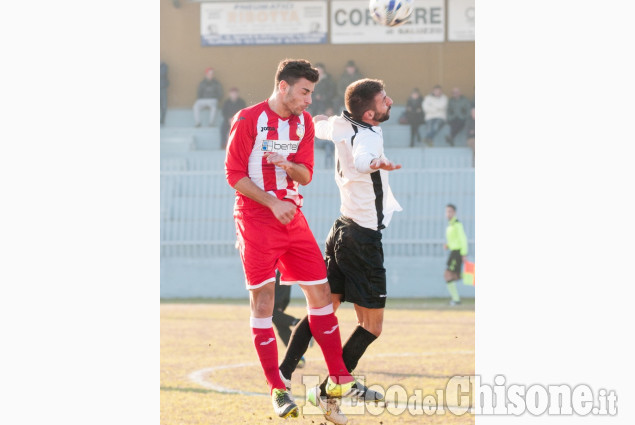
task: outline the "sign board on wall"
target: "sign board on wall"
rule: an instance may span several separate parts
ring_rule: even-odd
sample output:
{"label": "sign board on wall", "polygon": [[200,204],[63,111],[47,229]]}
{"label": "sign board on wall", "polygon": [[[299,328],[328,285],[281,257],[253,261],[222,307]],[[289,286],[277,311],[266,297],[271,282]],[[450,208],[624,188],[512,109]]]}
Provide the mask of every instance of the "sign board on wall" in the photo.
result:
{"label": "sign board on wall", "polygon": [[475,0],[449,0],[448,9],[448,41],[475,41]]}
{"label": "sign board on wall", "polygon": [[378,24],[373,20],[368,7],[369,2],[365,0],[332,0],[331,5],[331,44],[389,43],[409,43],[432,42],[443,42],[445,38],[445,0],[415,0],[414,9],[408,22],[398,27],[386,27]]}
{"label": "sign board on wall", "polygon": [[201,36],[201,46],[234,45],[295,44],[319,44],[327,42],[327,2],[322,0],[314,1],[298,1],[224,2],[202,3],[200,8]]}

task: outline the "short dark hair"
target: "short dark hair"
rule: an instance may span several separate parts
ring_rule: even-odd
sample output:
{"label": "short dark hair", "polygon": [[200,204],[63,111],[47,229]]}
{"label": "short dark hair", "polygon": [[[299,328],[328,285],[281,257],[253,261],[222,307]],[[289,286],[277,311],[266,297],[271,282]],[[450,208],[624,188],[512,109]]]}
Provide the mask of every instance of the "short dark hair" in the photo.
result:
{"label": "short dark hair", "polygon": [[346,89],[345,94],[345,104],[348,111],[354,120],[361,122],[363,114],[368,110],[374,110],[376,95],[385,89],[384,82],[381,80],[364,78],[351,83]]}
{"label": "short dark hair", "polygon": [[275,77],[275,87],[277,90],[280,81],[285,81],[292,87],[298,79],[304,78],[311,82],[316,83],[319,79],[319,73],[311,64],[311,63],[303,59],[284,59],[279,63]]}
{"label": "short dark hair", "polygon": [[452,208],[456,213],[456,206],[452,204],[447,204],[446,207]]}

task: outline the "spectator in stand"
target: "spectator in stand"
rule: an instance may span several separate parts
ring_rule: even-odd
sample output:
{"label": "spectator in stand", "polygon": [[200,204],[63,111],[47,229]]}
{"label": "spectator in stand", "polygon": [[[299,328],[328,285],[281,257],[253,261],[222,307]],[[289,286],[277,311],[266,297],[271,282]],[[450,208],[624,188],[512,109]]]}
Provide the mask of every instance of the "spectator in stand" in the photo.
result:
{"label": "spectator in stand", "polygon": [[363,76],[360,72],[353,60],[349,60],[346,64],[345,72],[341,75],[337,85],[337,94],[336,96],[337,100],[335,105],[333,105],[336,112],[339,114],[345,106],[344,101],[344,97],[347,87],[352,83],[363,78]]}
{"label": "spectator in stand", "polygon": [[470,116],[467,121],[467,145],[471,148],[473,153],[473,157],[472,166],[475,167],[475,108],[473,103],[470,112]]}
{"label": "spectator in stand", "polygon": [[450,127],[450,134],[446,136],[446,141],[449,145],[454,146],[456,136],[465,126],[470,115],[471,103],[461,92],[457,86],[452,89],[452,95],[448,101],[447,116],[447,121]]}
{"label": "spectator in stand", "polygon": [[414,88],[411,93],[406,106],[406,117],[411,130],[410,135],[410,147],[414,147],[415,142],[421,142],[421,137],[419,133],[419,126],[425,122],[425,118],[422,107],[422,98],[418,88]]}
{"label": "spectator in stand", "polygon": [[448,102],[447,96],[443,93],[440,85],[435,85],[430,94],[426,95],[423,101],[422,106],[427,125],[427,130],[425,138],[425,143],[429,146],[433,146],[433,140],[437,133],[442,129],[445,124]]}
{"label": "spectator in stand", "polygon": [[210,109],[209,127],[213,125],[218,103],[223,98],[223,88],[220,82],[214,78],[214,69],[210,67],[205,70],[205,77],[199,84],[197,92],[197,99],[193,106],[193,110],[195,125],[197,127],[201,126],[200,113],[201,109],[206,108]]}
{"label": "spectator in stand", "polygon": [[163,125],[165,124],[165,119],[167,111],[167,87],[169,86],[168,73],[168,67],[165,62],[161,61],[160,64],[160,124]]}
{"label": "spectator in stand", "polygon": [[326,72],[325,66],[321,63],[317,63],[315,67],[318,71],[320,76],[318,82],[315,87],[312,97],[313,102],[310,108],[311,115],[325,114],[326,109],[333,106],[333,102],[335,101],[336,91],[336,83],[333,79],[330,74]]}
{"label": "spectator in stand", "polygon": [[223,120],[220,128],[221,142],[221,148],[225,150],[231,125],[231,121],[234,115],[240,110],[246,107],[246,103],[243,99],[239,97],[239,91],[237,87],[233,87],[228,91],[229,97],[223,104],[222,111]]}

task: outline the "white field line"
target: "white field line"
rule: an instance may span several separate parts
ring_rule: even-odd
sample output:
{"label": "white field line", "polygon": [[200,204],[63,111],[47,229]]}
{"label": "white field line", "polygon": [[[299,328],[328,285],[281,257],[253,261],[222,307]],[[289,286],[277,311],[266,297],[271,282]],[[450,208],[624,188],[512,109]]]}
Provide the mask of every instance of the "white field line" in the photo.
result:
{"label": "white field line", "polygon": [[[223,365],[201,369],[191,373],[187,376],[191,381],[201,386],[221,393],[230,394],[237,394],[251,396],[263,396],[270,397],[270,394],[262,392],[251,392],[225,387],[214,382],[208,381],[204,377],[215,371],[260,366],[260,362],[247,362],[243,363]],[[422,356],[455,355],[463,355],[474,354],[473,350],[459,350],[461,351],[441,352],[407,353],[388,353],[364,356],[364,358],[404,357]],[[351,406],[351,401],[345,398],[340,401],[343,406]],[[393,405],[399,408],[408,407],[408,404],[401,403]],[[323,359],[323,357],[313,357],[305,359],[318,361]],[[441,407],[459,407],[455,406],[445,405]],[[299,397],[295,393],[294,397]]]}

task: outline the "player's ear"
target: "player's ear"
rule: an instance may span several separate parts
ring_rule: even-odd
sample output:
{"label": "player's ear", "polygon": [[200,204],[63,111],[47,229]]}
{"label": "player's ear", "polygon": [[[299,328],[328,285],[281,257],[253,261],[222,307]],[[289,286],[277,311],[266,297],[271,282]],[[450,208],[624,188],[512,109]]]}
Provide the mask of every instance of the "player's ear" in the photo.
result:
{"label": "player's ear", "polygon": [[282,79],[279,83],[278,88],[279,92],[285,95],[288,90],[289,86],[287,82],[283,80]]}
{"label": "player's ear", "polygon": [[369,109],[365,113],[364,111],[363,117],[362,115],[364,121],[366,121],[373,120],[375,112],[374,111]]}

